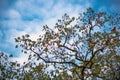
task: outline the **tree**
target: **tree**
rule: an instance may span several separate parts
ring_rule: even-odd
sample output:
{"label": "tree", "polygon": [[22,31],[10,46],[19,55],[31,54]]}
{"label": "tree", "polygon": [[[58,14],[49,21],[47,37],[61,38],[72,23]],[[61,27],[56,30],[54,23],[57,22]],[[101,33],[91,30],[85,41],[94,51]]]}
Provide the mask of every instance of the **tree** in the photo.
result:
{"label": "tree", "polygon": [[0,77],[2,80],[7,79],[14,79],[15,75],[17,75],[17,71],[15,67],[12,66],[15,66],[16,64],[19,65],[17,63],[13,62],[10,60],[12,57],[12,55],[8,55],[1,52],[0,53]]}
{"label": "tree", "polygon": [[44,68],[42,64],[39,64],[33,63],[30,61],[24,62],[24,64],[22,65],[18,64],[18,62],[10,60],[13,58],[12,55],[9,55],[1,52],[0,55],[0,79],[3,80],[15,80],[13,79],[22,80],[35,80],[33,79],[42,80],[48,80],[51,78],[48,76],[49,75],[44,72]]}
{"label": "tree", "polygon": [[[31,40],[29,35],[27,34],[21,37],[16,38],[15,41],[19,44],[16,46],[20,45],[23,49],[22,51],[25,53],[30,54],[29,59],[34,58],[44,61],[44,65],[48,65],[46,68],[50,65],[47,64],[53,65],[56,70],[56,73],[59,73],[58,76],[64,71],[68,71],[72,72],[72,76],[68,76],[74,79],[79,79],[83,80],[89,78],[95,79],[99,78],[104,79],[119,79],[120,71],[120,44],[120,19],[120,15],[119,14],[111,15],[104,12],[95,12],[93,9],[89,8],[77,18],[73,17],[72,18],[70,17],[66,14],[60,19],[58,21],[55,25],[53,29],[49,28],[47,25],[43,26],[43,32],[45,32],[45,34],[44,35],[40,35],[38,39],[35,41]],[[57,75],[54,75],[54,79],[55,77]],[[64,73],[62,76],[64,77]]]}

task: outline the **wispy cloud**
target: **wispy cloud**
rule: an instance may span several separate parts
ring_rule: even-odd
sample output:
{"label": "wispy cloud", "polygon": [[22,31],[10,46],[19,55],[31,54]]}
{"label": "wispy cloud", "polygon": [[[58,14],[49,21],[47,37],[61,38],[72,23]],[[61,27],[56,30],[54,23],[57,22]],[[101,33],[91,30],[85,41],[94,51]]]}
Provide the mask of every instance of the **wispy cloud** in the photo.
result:
{"label": "wispy cloud", "polygon": [[[86,1],[80,0],[49,0],[51,1],[45,0],[28,0],[30,1],[24,0],[12,0],[13,2],[13,3],[7,0],[6,0],[7,4],[6,5],[4,0],[2,0],[3,6],[0,6],[0,10],[2,11],[2,15],[0,21],[0,51],[3,51],[7,53],[14,54],[20,54],[20,51],[19,51],[12,47],[16,46],[15,45],[14,38],[25,34],[29,34],[33,35],[31,37],[34,41],[42,32],[41,30],[43,25],[46,24],[52,28],[55,25],[56,21],[62,17],[64,13],[68,13],[71,16],[75,16],[77,17],[79,13],[83,12],[86,8],[91,7],[92,7],[95,9],[99,8],[100,9],[106,9],[106,5],[105,7],[104,5],[100,7],[100,5],[104,2],[100,2],[99,0],[96,1],[92,0],[91,1],[87,0]],[[17,56],[19,56],[18,60],[21,61],[20,57],[21,58],[23,58],[19,55]],[[3,8],[5,9],[7,10],[3,10]],[[95,6],[97,7],[94,7]],[[8,50],[9,49],[11,50]]]}

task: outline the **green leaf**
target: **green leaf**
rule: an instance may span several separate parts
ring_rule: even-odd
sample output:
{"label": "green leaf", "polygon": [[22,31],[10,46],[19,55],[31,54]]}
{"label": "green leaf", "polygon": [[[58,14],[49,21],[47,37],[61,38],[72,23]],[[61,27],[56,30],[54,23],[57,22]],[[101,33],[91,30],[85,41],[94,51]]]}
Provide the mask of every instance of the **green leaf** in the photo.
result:
{"label": "green leaf", "polygon": [[72,59],[71,62],[75,63],[75,61],[76,60]]}
{"label": "green leaf", "polygon": [[19,42],[20,41],[16,38],[15,37],[15,42]]}
{"label": "green leaf", "polygon": [[9,57],[13,57],[12,53],[10,56],[9,54]]}
{"label": "green leaf", "polygon": [[15,48],[18,48],[18,45],[16,45]]}
{"label": "green leaf", "polygon": [[16,66],[16,62],[11,62],[12,67],[13,66]]}
{"label": "green leaf", "polygon": [[28,51],[24,51],[25,55],[27,52]]}
{"label": "green leaf", "polygon": [[45,48],[44,51],[47,52],[48,50],[48,48]]}
{"label": "green leaf", "polygon": [[17,64],[18,67],[20,67],[20,64]]}
{"label": "green leaf", "polygon": [[30,37],[27,33],[25,36],[26,37]]}

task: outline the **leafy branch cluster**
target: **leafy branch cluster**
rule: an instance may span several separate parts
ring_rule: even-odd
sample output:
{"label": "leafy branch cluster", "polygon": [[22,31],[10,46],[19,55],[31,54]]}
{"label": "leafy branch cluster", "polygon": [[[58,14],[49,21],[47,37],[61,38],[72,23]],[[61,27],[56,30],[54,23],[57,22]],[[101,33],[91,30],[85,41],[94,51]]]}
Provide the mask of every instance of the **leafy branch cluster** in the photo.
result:
{"label": "leafy branch cluster", "polygon": [[[29,75],[30,76],[32,75],[31,79],[35,79],[35,74],[38,78],[36,79],[41,79],[41,72],[43,72],[44,72],[44,77],[46,77],[46,80],[51,78],[49,77],[51,76],[53,80],[76,80],[97,79],[97,78],[104,79],[119,79],[120,71],[120,20],[120,16],[119,14],[111,15],[104,12],[95,12],[93,9],[89,8],[84,13],[80,14],[78,18],[72,17],[68,17],[70,16],[66,14],[61,18],[63,19],[59,19],[57,23],[55,24],[54,29],[49,28],[47,25],[43,26],[43,32],[45,32],[44,35],[39,35],[39,38],[35,41],[34,41],[30,39],[30,35],[27,34],[21,37],[15,38],[15,40],[18,44],[16,45],[16,49],[19,45],[23,48],[22,52],[26,53],[24,54],[29,54],[29,56],[28,60],[31,61],[31,66],[29,64],[29,71],[28,73],[23,76],[25,76]],[[36,67],[32,67],[37,63],[32,64],[33,59],[39,60],[37,61],[41,60],[44,61],[39,64],[41,65],[36,65]],[[52,66],[55,70],[56,71],[51,71],[50,75],[44,71],[49,67]],[[68,71],[71,72],[72,75],[69,75]],[[42,67],[42,71],[41,71],[41,67]]]}

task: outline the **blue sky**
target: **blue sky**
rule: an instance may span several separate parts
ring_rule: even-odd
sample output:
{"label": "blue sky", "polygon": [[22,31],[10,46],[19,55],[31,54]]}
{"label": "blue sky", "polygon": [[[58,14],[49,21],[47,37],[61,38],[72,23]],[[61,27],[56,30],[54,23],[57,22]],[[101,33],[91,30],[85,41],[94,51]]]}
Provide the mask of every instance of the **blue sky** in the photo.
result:
{"label": "blue sky", "polygon": [[20,56],[20,52],[21,53],[19,49],[15,49],[15,45],[14,38],[15,38],[22,35],[26,34],[30,34],[32,35],[32,39],[34,39],[41,34],[42,25],[46,24],[50,26],[51,28],[56,23],[57,19],[61,18],[61,17],[64,13],[68,13],[71,16],[77,16],[78,14],[79,13],[85,11],[86,8],[91,7],[95,10],[98,11],[103,10],[101,11],[106,11],[112,13],[120,11],[119,8],[119,0],[113,0],[115,1],[109,0],[0,0],[0,52],[3,52],[8,54],[12,54],[17,57]]}

